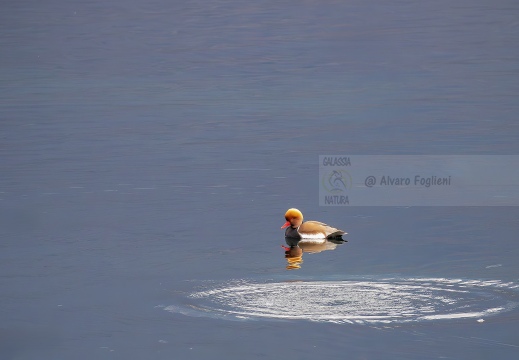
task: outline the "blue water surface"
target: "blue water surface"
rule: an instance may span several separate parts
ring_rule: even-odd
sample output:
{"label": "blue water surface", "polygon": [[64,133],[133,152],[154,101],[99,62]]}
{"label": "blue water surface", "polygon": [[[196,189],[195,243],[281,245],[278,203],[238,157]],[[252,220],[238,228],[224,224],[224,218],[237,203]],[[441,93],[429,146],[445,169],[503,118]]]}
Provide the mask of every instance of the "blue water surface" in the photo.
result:
{"label": "blue water surface", "polygon": [[[320,207],[318,201],[318,156],[327,154],[390,155],[519,155],[519,81],[519,4],[509,1],[259,1],[66,1],[54,0],[41,2],[17,1],[3,4],[0,13],[0,341],[1,359],[262,359],[266,358],[435,359],[517,359],[519,355],[519,311],[513,308],[491,316],[383,324],[339,323],[267,318],[233,321],[216,316],[199,316],[192,294],[233,282],[264,283],[362,278],[436,278],[519,283],[518,207]],[[348,242],[331,251],[303,255],[301,269],[288,271],[283,246],[283,215],[290,206],[300,208],[308,219],[320,220],[348,231]],[[517,303],[517,293],[508,291],[495,297]],[[194,311],[167,311],[168,305]]]}

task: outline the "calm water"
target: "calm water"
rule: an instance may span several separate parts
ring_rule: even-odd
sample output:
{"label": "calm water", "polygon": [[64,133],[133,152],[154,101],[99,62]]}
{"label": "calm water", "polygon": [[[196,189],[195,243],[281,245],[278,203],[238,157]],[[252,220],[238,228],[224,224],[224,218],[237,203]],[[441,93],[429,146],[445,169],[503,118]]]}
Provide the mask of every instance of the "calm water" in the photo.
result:
{"label": "calm water", "polygon": [[[396,288],[404,279],[457,279],[519,284],[518,207],[318,207],[318,154],[519,154],[519,79],[519,5],[511,1],[392,1],[135,1],[61,1],[29,2],[3,3],[0,20],[0,359],[255,359],[266,358],[437,359],[517,359],[519,355],[519,326],[518,293],[511,286],[458,288],[443,300],[473,311],[508,306],[506,311],[465,318],[441,318],[443,308],[435,307],[432,320],[381,323],[317,321],[306,314],[338,308],[344,313],[348,296],[329,304],[314,298],[359,293],[352,281],[361,281],[369,295],[355,304],[363,317],[381,297],[391,302],[398,293],[413,307],[417,296],[431,296],[422,280],[411,290]],[[308,219],[321,220],[349,231],[348,242],[321,253],[304,254],[300,270],[286,271],[282,218],[288,207],[299,207]],[[222,308],[240,312],[244,306],[261,307],[268,316],[228,318]],[[294,284],[318,287],[306,304]],[[230,287],[248,283],[247,294],[240,298]],[[372,283],[387,280],[386,289],[397,289],[389,294]],[[216,289],[223,289],[223,295],[203,297]],[[444,292],[449,282],[434,280]],[[340,292],[329,290],[336,283]]]}

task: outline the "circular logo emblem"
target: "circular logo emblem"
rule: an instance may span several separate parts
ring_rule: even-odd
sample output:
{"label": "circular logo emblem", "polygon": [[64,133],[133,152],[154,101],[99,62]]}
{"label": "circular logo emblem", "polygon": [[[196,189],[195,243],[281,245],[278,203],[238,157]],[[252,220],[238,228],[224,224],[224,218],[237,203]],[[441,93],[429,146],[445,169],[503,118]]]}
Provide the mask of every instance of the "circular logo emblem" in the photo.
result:
{"label": "circular logo emblem", "polygon": [[350,175],[347,171],[334,169],[324,173],[321,180],[321,183],[323,187],[327,192],[336,194],[340,193],[344,193],[351,188],[352,184],[352,179]]}

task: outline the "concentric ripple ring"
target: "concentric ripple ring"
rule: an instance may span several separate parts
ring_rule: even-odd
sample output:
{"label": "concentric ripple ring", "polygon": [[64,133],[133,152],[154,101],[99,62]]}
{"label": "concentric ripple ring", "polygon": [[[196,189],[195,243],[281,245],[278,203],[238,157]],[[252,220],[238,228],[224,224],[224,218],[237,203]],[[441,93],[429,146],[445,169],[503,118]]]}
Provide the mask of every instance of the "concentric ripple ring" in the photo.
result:
{"label": "concentric ripple ring", "polygon": [[305,320],[321,322],[374,324],[379,323],[400,323],[448,319],[475,318],[479,319],[514,309],[519,302],[518,285],[494,280],[490,281],[437,278],[420,279],[416,278],[403,278],[365,279],[334,281],[303,281],[258,283],[245,281],[238,281],[191,293],[187,297],[187,303],[183,306],[167,305],[166,310],[193,316],[206,316],[233,319],[270,319]]}

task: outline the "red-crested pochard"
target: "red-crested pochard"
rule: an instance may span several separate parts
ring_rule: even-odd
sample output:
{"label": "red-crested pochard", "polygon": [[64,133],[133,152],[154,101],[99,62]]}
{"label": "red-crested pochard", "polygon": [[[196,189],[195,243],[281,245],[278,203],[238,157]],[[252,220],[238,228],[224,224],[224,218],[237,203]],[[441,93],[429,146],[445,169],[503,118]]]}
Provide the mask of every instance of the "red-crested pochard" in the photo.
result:
{"label": "red-crested pochard", "polygon": [[292,208],[286,212],[285,216],[286,222],[280,229],[287,228],[285,232],[285,237],[289,238],[304,239],[312,239],[324,241],[326,239],[341,239],[342,235],[347,234],[346,232],[317,221],[309,221],[303,222],[303,214],[298,209]]}

